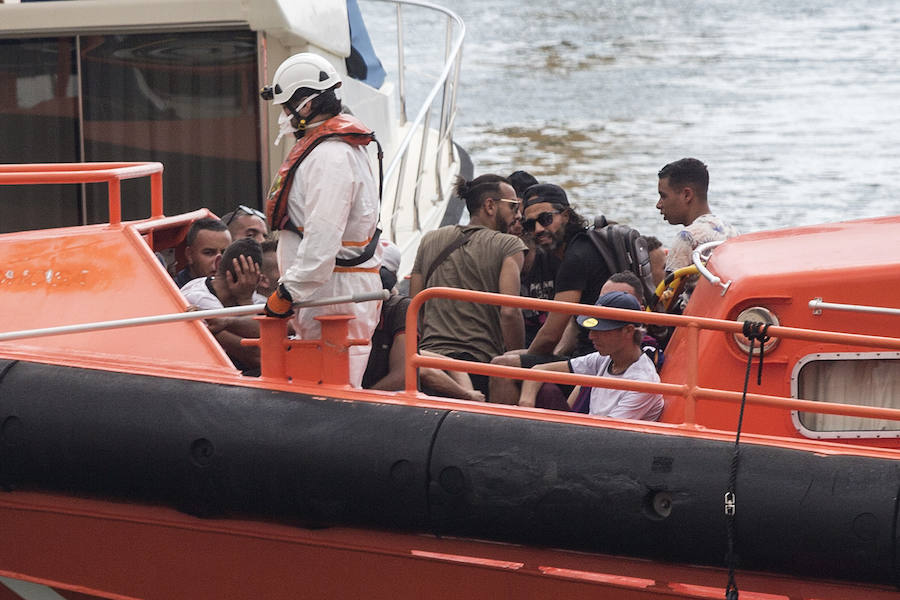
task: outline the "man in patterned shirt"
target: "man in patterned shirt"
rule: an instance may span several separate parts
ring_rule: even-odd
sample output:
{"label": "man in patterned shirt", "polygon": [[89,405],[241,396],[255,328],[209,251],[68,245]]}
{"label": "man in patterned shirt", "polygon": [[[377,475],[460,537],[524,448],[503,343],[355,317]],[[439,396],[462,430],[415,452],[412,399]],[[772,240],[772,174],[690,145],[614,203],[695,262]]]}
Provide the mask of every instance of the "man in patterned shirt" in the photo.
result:
{"label": "man in patterned shirt", "polygon": [[684,229],[679,232],[669,249],[665,270],[667,274],[692,264],[691,254],[700,244],[729,238],[738,235],[737,229],[716,215],[711,214],[707,199],[709,176],[706,165],[695,158],[684,158],[664,166],[658,173],[659,181],[658,185],[659,199],[656,206],[666,221],[674,225],[685,225]]}

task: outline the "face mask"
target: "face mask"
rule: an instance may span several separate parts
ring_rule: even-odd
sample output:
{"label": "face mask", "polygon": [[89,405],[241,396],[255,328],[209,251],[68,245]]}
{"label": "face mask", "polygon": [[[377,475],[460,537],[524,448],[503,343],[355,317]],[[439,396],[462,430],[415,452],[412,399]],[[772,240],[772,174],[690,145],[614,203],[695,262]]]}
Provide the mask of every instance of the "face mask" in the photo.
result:
{"label": "face mask", "polygon": [[278,119],[279,127],[279,133],[274,142],[276,146],[280,144],[282,137],[293,134],[297,129],[291,124],[291,116],[283,112],[282,112]]}

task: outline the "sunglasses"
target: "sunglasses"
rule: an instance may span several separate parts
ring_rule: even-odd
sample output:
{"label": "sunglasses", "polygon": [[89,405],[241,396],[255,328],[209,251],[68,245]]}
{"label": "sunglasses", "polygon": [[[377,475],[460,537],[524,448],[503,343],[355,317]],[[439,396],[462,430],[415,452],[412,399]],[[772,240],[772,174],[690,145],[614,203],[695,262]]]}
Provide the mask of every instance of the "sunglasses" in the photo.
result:
{"label": "sunglasses", "polygon": [[264,213],[256,209],[248,207],[244,205],[239,205],[231,214],[228,219],[224,224],[228,226],[240,212],[248,215],[260,217],[265,223],[266,217]]}
{"label": "sunglasses", "polygon": [[527,232],[533,232],[535,229],[535,223],[539,223],[543,228],[548,226],[553,222],[554,216],[560,212],[555,210],[541,213],[535,218],[526,219],[523,223],[523,229]]}
{"label": "sunglasses", "polygon": [[521,201],[517,199],[513,200],[502,198],[493,198],[493,200],[508,203],[515,206],[512,207],[514,211],[518,211]]}

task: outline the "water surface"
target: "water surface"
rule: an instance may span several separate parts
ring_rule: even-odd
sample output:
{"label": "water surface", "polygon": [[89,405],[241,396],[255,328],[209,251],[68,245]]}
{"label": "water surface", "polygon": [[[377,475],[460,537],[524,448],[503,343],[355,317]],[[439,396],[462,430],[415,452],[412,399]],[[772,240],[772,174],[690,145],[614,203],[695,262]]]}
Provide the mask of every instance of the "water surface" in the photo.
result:
{"label": "water surface", "polygon": [[[455,0],[450,7],[465,20],[468,30],[462,70],[456,140],[470,152],[478,173],[523,169],[567,189],[572,202],[588,216],[600,212],[668,241],[678,229],[663,222],[655,209],[657,172],[666,162],[694,155],[710,166],[710,206],[745,231],[900,213],[900,68],[900,13],[892,0],[819,0],[738,2],[722,0],[667,2],[662,0],[521,2],[517,0]],[[441,33],[421,25],[412,35],[442,51]]]}

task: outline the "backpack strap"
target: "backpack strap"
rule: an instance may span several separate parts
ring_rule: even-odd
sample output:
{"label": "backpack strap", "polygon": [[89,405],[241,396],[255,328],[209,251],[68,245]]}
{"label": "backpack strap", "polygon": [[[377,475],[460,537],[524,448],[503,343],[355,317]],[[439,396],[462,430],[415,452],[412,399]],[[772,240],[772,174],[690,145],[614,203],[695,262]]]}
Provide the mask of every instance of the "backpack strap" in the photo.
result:
{"label": "backpack strap", "polygon": [[610,273],[613,274],[620,270],[619,266],[614,255],[610,249],[608,238],[608,232],[606,228],[600,229],[591,229],[587,230],[586,234],[604,261]]}
{"label": "backpack strap", "polygon": [[427,283],[438,266],[443,263],[450,254],[456,250],[469,242],[471,237],[476,230],[474,229],[467,231],[461,231],[458,237],[441,251],[430,266],[423,280],[423,286],[427,287]]}

